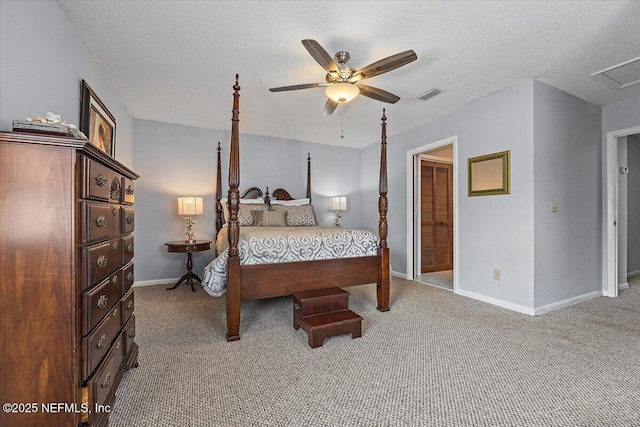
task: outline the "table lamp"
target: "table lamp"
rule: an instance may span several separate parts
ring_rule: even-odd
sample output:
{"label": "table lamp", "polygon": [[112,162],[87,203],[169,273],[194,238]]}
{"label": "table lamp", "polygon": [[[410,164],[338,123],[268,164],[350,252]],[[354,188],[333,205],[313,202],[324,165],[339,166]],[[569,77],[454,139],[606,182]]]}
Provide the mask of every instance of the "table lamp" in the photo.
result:
{"label": "table lamp", "polygon": [[187,238],[184,243],[194,243],[196,242],[192,227],[197,221],[191,218],[194,215],[199,215],[203,214],[203,197],[197,197],[187,196],[185,197],[178,197],[178,215],[185,217],[186,225],[186,230],[185,234]]}
{"label": "table lamp", "polygon": [[336,215],[335,224],[338,227],[342,226],[340,224],[341,211],[347,210],[347,196],[333,196],[329,197],[330,210],[334,211]]}

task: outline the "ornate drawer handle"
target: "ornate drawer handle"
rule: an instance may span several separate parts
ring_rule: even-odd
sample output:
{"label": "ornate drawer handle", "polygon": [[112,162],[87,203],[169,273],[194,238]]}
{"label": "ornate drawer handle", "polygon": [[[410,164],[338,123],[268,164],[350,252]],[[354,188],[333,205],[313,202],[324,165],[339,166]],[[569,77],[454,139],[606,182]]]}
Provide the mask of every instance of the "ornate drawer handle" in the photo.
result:
{"label": "ornate drawer handle", "polygon": [[108,258],[105,256],[104,255],[100,255],[97,260],[97,263],[100,268],[104,268],[107,266],[108,262]]}
{"label": "ornate drawer handle", "polygon": [[126,223],[130,225],[134,222],[134,219],[132,215],[128,215],[126,219]]}
{"label": "ornate drawer handle", "polygon": [[118,310],[117,308],[112,312],[112,316],[115,317],[118,315]]}
{"label": "ornate drawer handle", "polygon": [[132,195],[134,194],[134,190],[132,188],[130,184],[125,191],[126,194],[128,195]]}
{"label": "ornate drawer handle", "polygon": [[186,250],[189,251],[195,250],[194,249],[195,247],[193,246],[186,246]]}
{"label": "ornate drawer handle", "polygon": [[117,240],[113,242],[112,246],[115,251],[118,247],[118,242]]}
{"label": "ornate drawer handle", "polygon": [[100,338],[97,344],[97,348],[100,349],[101,349],[105,346],[107,339],[107,337],[104,333]]}
{"label": "ornate drawer handle", "polygon": [[115,347],[117,350],[120,349],[120,341],[116,341],[118,342],[116,343]]}
{"label": "ornate drawer handle", "polygon": [[110,192],[110,198],[113,200],[119,200],[120,196],[121,187],[120,182],[118,178],[113,178],[111,185]]}
{"label": "ornate drawer handle", "polygon": [[107,183],[107,180],[105,176],[101,174],[99,174],[99,175],[95,177],[96,184],[100,187],[104,187]]}
{"label": "ornate drawer handle", "polygon": [[301,307],[298,303],[294,303],[294,309],[299,310],[301,309]]}
{"label": "ornate drawer handle", "polygon": [[104,380],[101,385],[102,388],[106,388],[109,387],[111,378],[111,374],[109,373],[107,373]]}
{"label": "ornate drawer handle", "polygon": [[118,277],[117,275],[114,275],[111,280],[113,284],[117,283]]}
{"label": "ornate drawer handle", "polygon": [[129,272],[127,275],[127,280],[131,282],[133,281],[134,276],[133,272]]}
{"label": "ornate drawer handle", "polygon": [[128,337],[130,338],[134,338],[135,336],[135,331],[131,331],[128,333]]}
{"label": "ornate drawer handle", "polygon": [[97,225],[101,228],[106,227],[107,223],[106,217],[102,215],[99,215],[96,220]]}
{"label": "ornate drawer handle", "polygon": [[108,301],[108,297],[104,296],[106,295],[101,295],[99,299],[98,300],[97,304],[100,309],[104,309],[107,305]]}
{"label": "ornate drawer handle", "polygon": [[127,251],[129,254],[133,254],[134,250],[133,252],[133,244],[129,244],[127,247]]}
{"label": "ornate drawer handle", "polygon": [[115,216],[117,215],[117,211],[116,208],[112,208],[112,216],[116,217]]}
{"label": "ornate drawer handle", "polygon": [[133,310],[134,305],[133,301],[129,301],[127,307],[128,310]]}

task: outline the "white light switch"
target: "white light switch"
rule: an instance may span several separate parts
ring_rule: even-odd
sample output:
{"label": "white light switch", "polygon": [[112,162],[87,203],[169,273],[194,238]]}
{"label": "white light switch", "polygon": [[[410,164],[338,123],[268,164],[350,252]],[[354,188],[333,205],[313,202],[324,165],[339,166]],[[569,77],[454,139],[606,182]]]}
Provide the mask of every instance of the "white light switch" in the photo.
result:
{"label": "white light switch", "polygon": [[499,281],[501,281],[501,270],[499,269],[494,269],[493,272],[493,279]]}
{"label": "white light switch", "polygon": [[551,208],[552,212],[558,212],[558,202],[556,201],[552,201],[551,204]]}

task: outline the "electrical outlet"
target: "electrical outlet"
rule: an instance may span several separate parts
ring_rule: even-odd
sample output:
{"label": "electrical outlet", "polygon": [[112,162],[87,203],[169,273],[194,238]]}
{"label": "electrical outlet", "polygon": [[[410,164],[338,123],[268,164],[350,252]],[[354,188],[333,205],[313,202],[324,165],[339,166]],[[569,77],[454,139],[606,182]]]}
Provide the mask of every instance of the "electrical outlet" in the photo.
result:
{"label": "electrical outlet", "polygon": [[553,201],[552,200],[551,205],[552,212],[558,212],[558,203],[557,201]]}
{"label": "electrical outlet", "polygon": [[493,279],[499,281],[501,281],[501,270],[499,269],[493,269]]}

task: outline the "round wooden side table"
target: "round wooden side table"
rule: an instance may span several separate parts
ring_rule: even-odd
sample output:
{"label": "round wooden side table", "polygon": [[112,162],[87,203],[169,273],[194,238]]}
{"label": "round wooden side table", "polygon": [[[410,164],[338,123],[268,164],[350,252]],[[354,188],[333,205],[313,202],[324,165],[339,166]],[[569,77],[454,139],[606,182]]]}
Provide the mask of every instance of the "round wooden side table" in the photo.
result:
{"label": "round wooden side table", "polygon": [[192,271],[193,266],[192,257],[192,252],[199,252],[209,250],[212,242],[208,240],[197,240],[193,243],[189,243],[184,241],[177,241],[165,243],[168,252],[187,253],[187,263],[186,265],[187,273],[183,275],[175,285],[166,290],[171,290],[177,288],[181,283],[185,282],[189,284],[194,293],[195,289],[193,285],[193,278],[199,282],[203,281],[195,274]]}

